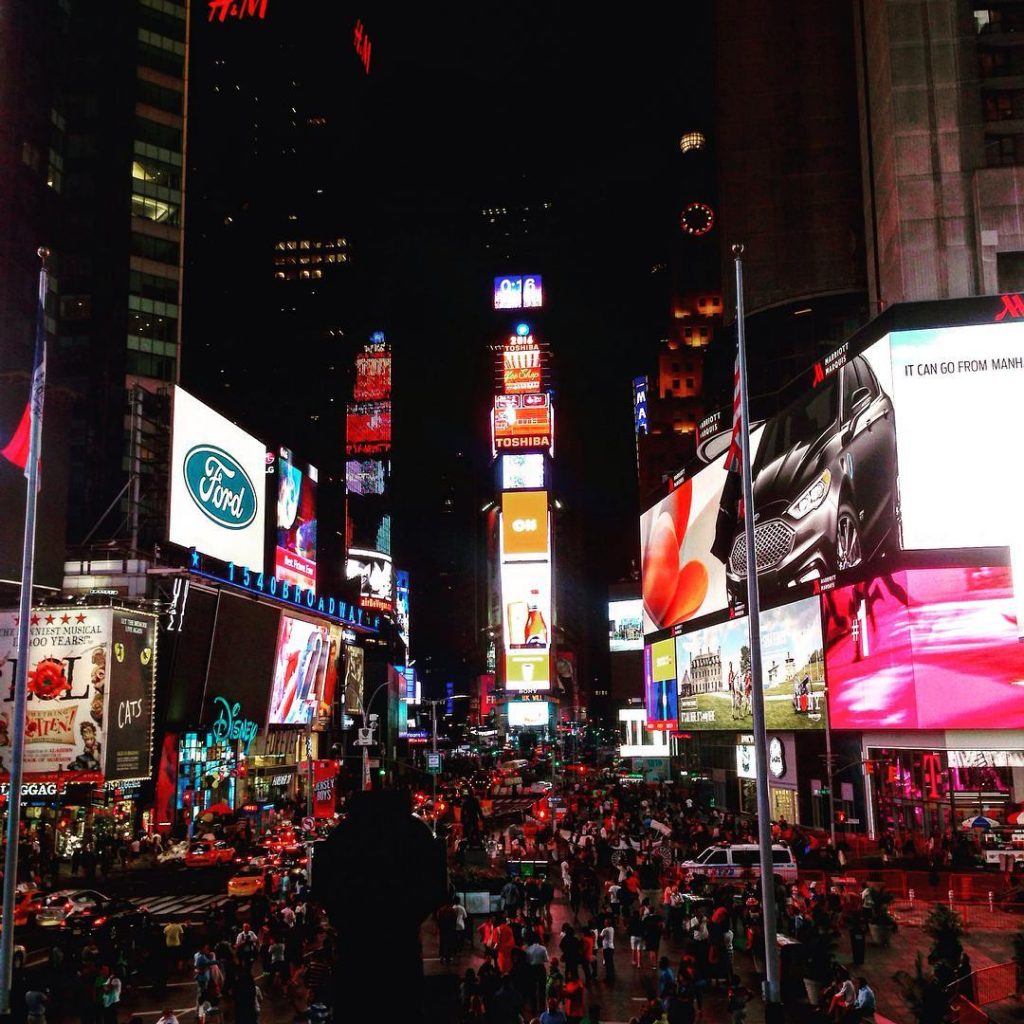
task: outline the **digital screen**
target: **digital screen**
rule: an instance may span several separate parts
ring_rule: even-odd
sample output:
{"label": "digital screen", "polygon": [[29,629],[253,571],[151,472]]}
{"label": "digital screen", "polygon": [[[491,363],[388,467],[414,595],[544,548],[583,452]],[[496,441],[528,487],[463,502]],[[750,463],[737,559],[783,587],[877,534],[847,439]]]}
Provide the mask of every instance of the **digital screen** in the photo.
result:
{"label": "digital screen", "polygon": [[551,448],[553,433],[552,413],[549,396],[545,394],[530,394],[526,395],[495,395],[493,417],[493,437],[495,450],[501,452],[508,451]]}
{"label": "digital screen", "polygon": [[506,454],[501,456],[501,482],[503,490],[530,489],[541,489],[545,487],[545,456],[539,452],[531,454]]}
{"label": "digital screen", "polygon": [[[766,727],[774,731],[824,728],[824,691],[825,681],[820,604],[815,596],[784,606],[760,612],[762,672]],[[749,640],[749,620],[745,616],[675,637],[675,661],[678,684],[680,727],[692,729],[753,729],[752,688]]]}
{"label": "digital screen", "polygon": [[960,568],[912,569],[896,572],[822,594],[826,638],[825,655],[829,681],[831,723],[834,728],[863,729],[1016,729],[1024,727],[1024,646],[1018,642],[1013,580],[1009,566]]}
{"label": "digital screen", "polygon": [[357,497],[349,495],[346,504],[346,547],[372,550],[387,554],[391,554],[391,517],[387,510],[388,504],[382,499],[374,497]]}
{"label": "digital screen", "polygon": [[158,618],[135,611],[113,610],[112,615],[111,649],[113,655],[107,680],[109,718],[106,733],[105,781],[150,778],[152,771],[152,744],[154,701],[156,682]]}
{"label": "digital screen", "polygon": [[547,559],[550,552],[548,522],[548,496],[546,491],[519,491],[503,492],[501,498],[502,507],[501,524],[503,558],[514,559]]}
{"label": "digital screen", "polygon": [[550,652],[525,649],[505,653],[506,689],[513,690],[545,690],[550,688]]}
{"label": "digital screen", "polygon": [[410,651],[410,616],[409,593],[409,572],[395,569],[395,617],[399,637],[405,649],[407,659]]}
{"label": "digital screen", "polygon": [[543,307],[543,293],[542,278],[539,274],[530,276],[503,276],[494,278],[494,288],[493,305],[496,310]]}
{"label": "digital screen", "polygon": [[504,631],[506,651],[522,649],[548,650],[550,642],[551,612],[551,564],[546,562],[502,563],[501,570],[502,598],[504,607]]}
{"label": "digital screen", "polygon": [[329,669],[333,657],[337,658],[337,640],[333,645],[329,627],[287,615],[282,615],[279,624],[270,704],[269,723],[275,725],[303,725],[315,719],[324,703],[329,707],[331,698],[326,697]]}
{"label": "digital screen", "polygon": [[1024,418],[1020,397],[1024,371],[1024,323],[1007,323],[895,332],[865,352],[881,379],[880,363],[891,357],[891,392],[896,422],[882,424],[885,433],[895,432],[898,456],[903,548],[920,549],[1001,546],[1015,543],[1021,534],[1020,513],[1024,491],[1019,472],[1008,472],[1007,457],[1019,446]]}
{"label": "digital screen", "polygon": [[549,705],[547,701],[509,701],[507,705],[508,724],[513,727],[530,728],[543,728],[548,725],[549,717]]}
{"label": "digital screen", "polygon": [[275,559],[275,574],[277,578],[305,589],[316,590],[317,526],[316,500],[317,468],[311,465],[304,472],[288,458],[279,457],[277,461],[278,475],[277,504],[277,529]]}
{"label": "digital screen", "polygon": [[501,366],[503,391],[508,394],[539,392],[542,386],[542,351],[531,336],[523,337],[513,336],[503,348]]}
{"label": "digital screen", "polygon": [[351,548],[348,553],[345,576],[347,580],[360,579],[360,607],[390,612],[393,608],[393,574],[391,557],[386,554],[378,551]]}
{"label": "digital screen", "polygon": [[346,422],[346,455],[374,454],[383,454],[391,449],[391,405],[388,401],[355,403],[347,405]]}
{"label": "digital screen", "polygon": [[356,375],[353,390],[353,397],[356,402],[379,401],[390,398],[391,388],[392,356],[390,352],[359,353],[355,360]]}
{"label": "digital screen", "polygon": [[654,643],[645,649],[645,707],[648,726],[657,726],[676,727],[678,720],[676,653],[674,640],[671,638]]}
{"label": "digital screen", "polygon": [[609,648],[612,653],[643,649],[643,622],[642,599],[621,601],[611,601],[608,605],[609,631]]}
{"label": "digital screen", "polygon": [[348,493],[362,496],[371,495],[381,495],[385,493],[386,481],[388,474],[388,462],[379,460],[347,460],[346,465],[346,489]]}
{"label": "digital screen", "polygon": [[187,548],[193,547],[204,554],[262,573],[264,568],[265,522],[265,445],[177,386],[174,390],[171,468],[169,541]]}

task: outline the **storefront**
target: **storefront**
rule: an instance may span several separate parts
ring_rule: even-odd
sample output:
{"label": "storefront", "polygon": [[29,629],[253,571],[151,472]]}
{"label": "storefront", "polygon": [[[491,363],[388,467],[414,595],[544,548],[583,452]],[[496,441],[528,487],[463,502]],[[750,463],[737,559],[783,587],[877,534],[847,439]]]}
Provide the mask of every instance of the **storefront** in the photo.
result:
{"label": "storefront", "polygon": [[[769,794],[772,820],[776,822],[785,821],[791,824],[800,824],[797,778],[796,744],[793,733],[768,733],[768,746]],[[739,809],[745,813],[756,814],[757,809],[755,749],[753,736],[749,734],[737,734],[735,751],[737,783],[739,790]]]}
{"label": "storefront", "polygon": [[926,835],[951,829],[957,833],[966,821],[981,817],[1005,825],[1024,798],[1024,737],[1015,731],[951,732],[864,734],[863,751],[873,836],[887,830],[915,832]]}

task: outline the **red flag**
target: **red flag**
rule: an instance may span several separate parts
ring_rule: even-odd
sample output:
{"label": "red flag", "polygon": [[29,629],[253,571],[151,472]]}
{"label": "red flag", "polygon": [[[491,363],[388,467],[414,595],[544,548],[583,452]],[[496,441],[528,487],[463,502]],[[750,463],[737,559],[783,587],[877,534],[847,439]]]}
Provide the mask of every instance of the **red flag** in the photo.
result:
{"label": "red flag", "polygon": [[27,403],[17,428],[6,446],[0,452],[4,458],[21,469],[26,469],[29,455],[31,420],[31,403]]}
{"label": "red flag", "polygon": [[742,425],[739,357],[737,352],[734,374],[733,425],[730,445],[725,458],[724,467],[728,473],[722,492],[716,524],[715,538],[711,548],[712,554],[722,562],[727,563],[736,533],[737,522],[743,514],[742,503],[742,483],[740,475],[742,460],[740,434]]}

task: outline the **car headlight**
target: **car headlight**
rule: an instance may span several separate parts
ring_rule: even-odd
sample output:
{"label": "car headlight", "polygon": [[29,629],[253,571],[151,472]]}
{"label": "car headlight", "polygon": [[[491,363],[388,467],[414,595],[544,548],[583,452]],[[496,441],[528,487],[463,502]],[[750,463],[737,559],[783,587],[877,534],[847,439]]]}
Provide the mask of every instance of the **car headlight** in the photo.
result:
{"label": "car headlight", "polygon": [[795,519],[799,520],[820,506],[824,501],[828,494],[831,478],[831,471],[826,468],[787,510],[788,514]]}

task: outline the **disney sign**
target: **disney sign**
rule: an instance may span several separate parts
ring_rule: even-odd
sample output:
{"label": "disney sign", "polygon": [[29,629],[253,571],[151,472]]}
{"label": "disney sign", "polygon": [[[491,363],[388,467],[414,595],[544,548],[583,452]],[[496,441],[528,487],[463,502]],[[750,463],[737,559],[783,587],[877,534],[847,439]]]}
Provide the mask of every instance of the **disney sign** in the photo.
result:
{"label": "disney sign", "polygon": [[241,706],[240,702],[230,703],[223,697],[215,696],[212,703],[218,713],[210,728],[211,736],[218,742],[229,742],[240,741],[243,745],[243,752],[247,754],[252,741],[260,730],[256,722],[240,717]]}

